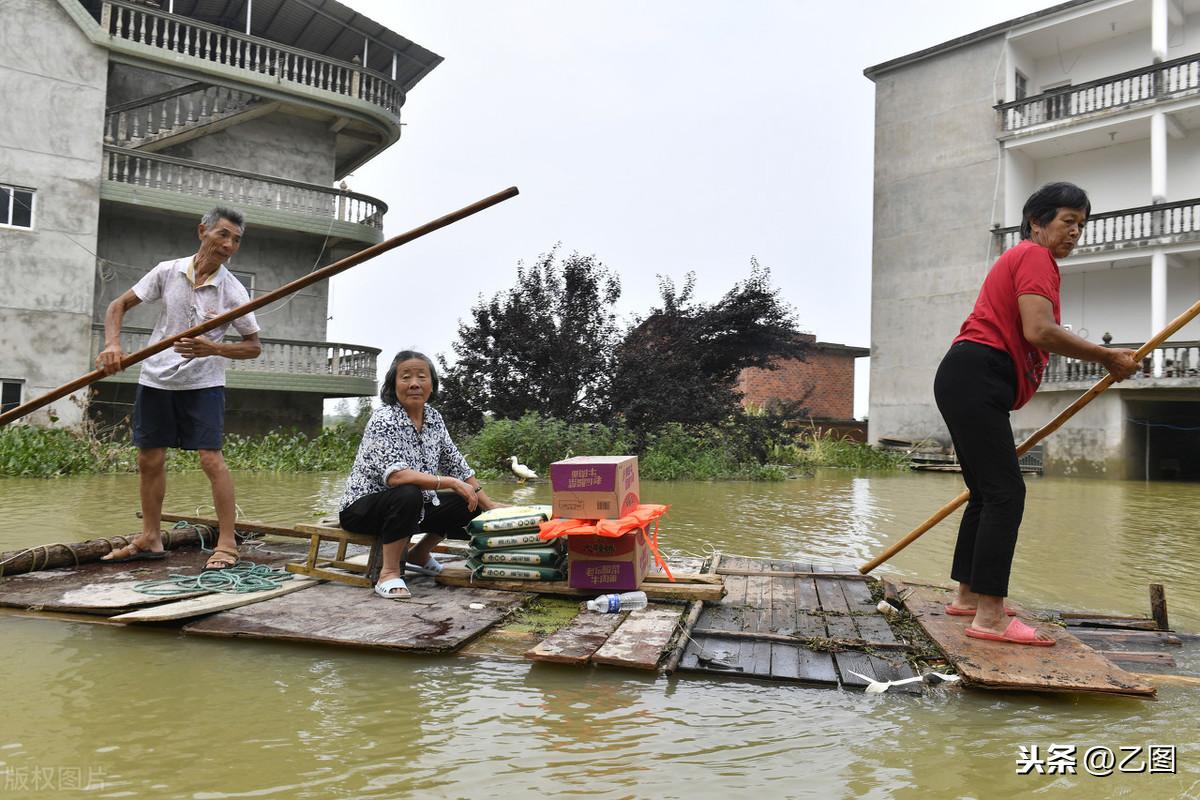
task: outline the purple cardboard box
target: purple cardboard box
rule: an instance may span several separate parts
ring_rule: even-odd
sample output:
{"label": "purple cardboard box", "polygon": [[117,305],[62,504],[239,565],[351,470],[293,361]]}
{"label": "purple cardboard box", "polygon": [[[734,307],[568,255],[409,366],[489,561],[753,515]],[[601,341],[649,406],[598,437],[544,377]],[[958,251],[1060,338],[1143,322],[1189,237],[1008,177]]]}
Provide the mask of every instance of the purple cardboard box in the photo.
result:
{"label": "purple cardboard box", "polygon": [[637,456],[579,456],[550,464],[550,474],[553,497],[553,515],[560,518],[599,519],[621,518],[635,509],[640,504]]}
{"label": "purple cardboard box", "polygon": [[637,530],[619,537],[612,537],[596,535],[569,535],[568,540],[568,581],[570,587],[600,592],[611,591],[626,591],[638,589],[649,569],[651,559],[650,550],[643,530]]}

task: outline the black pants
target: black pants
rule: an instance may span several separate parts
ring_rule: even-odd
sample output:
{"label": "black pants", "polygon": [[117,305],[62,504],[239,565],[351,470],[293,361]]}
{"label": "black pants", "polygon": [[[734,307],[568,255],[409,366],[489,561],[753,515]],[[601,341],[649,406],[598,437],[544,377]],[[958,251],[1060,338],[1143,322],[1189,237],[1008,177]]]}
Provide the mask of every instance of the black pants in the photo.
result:
{"label": "black pants", "polygon": [[1016,377],[1012,360],[1005,352],[974,342],[954,343],[943,359],[935,376],[934,391],[937,405],[949,429],[967,487],[971,494],[961,521],[952,566],[951,579],[968,584],[973,592],[1006,597],[1013,556],[1024,507],[1025,485],[1020,471],[1009,416],[1016,390]]}
{"label": "black pants", "polygon": [[411,483],[398,486],[360,498],[340,512],[339,519],[342,528],[351,532],[379,534],[384,544],[411,537],[418,532],[438,534],[454,538],[467,538],[464,528],[482,511],[477,507],[474,512],[468,510],[465,500],[455,492],[438,493],[439,505],[424,502],[421,490]]}

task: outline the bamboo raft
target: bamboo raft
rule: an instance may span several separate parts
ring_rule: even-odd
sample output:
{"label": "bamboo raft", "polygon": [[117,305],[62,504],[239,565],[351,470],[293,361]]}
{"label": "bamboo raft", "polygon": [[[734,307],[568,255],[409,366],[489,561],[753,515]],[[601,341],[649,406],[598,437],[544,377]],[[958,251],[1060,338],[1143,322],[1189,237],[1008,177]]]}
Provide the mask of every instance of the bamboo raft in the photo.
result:
{"label": "bamboo raft", "polygon": [[[52,618],[83,619],[119,625],[159,625],[191,635],[297,642],[419,653],[454,653],[525,658],[535,662],[612,667],[854,689],[911,678],[894,690],[919,693],[925,689],[915,668],[954,666],[966,687],[1153,697],[1157,683],[1197,683],[1200,679],[1170,674],[1175,665],[1169,651],[1198,638],[1166,630],[1165,598],[1152,619],[1076,614],[1041,615],[1063,625],[1056,648],[1005,647],[963,636],[967,619],[944,615],[945,590],[939,587],[891,585],[862,575],[852,566],[728,556],[669,559],[676,581],[652,574],[642,586],[652,601],[647,609],[610,616],[587,612],[579,600],[594,595],[557,583],[476,580],[456,562],[466,554],[460,543],[443,543],[438,549],[446,566],[439,578],[408,576],[414,599],[396,603],[361,589],[369,547],[321,544],[322,571],[298,575],[269,591],[236,595],[206,592],[168,598],[135,592],[137,582],[199,571],[205,560],[200,540],[211,541],[211,520],[192,518],[167,534],[168,559],[111,564],[98,558],[126,541],[122,536],[0,554],[0,608]],[[318,557],[312,526],[283,527],[238,521],[239,534],[258,539],[242,547],[245,558],[300,573]],[[555,602],[561,619],[526,630],[540,608]],[[876,609],[885,596],[908,611],[893,621]]]}

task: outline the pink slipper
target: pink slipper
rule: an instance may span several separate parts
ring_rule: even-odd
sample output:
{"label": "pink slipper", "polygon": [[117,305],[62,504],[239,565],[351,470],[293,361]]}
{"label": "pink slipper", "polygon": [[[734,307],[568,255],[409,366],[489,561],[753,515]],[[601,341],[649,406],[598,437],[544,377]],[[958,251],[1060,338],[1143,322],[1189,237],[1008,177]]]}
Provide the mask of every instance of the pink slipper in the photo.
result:
{"label": "pink slipper", "polygon": [[969,625],[965,630],[966,635],[973,638],[1024,645],[1048,647],[1056,645],[1056,641],[1052,639],[1044,640],[1037,638],[1037,629],[1027,625],[1017,618],[1013,618],[1002,635],[991,632],[977,629]]}
{"label": "pink slipper", "polygon": [[[955,608],[951,604],[947,604],[944,609],[946,614],[950,616],[975,616],[977,608]],[[1006,607],[1005,611],[1008,616],[1016,616],[1018,612],[1010,607]]]}

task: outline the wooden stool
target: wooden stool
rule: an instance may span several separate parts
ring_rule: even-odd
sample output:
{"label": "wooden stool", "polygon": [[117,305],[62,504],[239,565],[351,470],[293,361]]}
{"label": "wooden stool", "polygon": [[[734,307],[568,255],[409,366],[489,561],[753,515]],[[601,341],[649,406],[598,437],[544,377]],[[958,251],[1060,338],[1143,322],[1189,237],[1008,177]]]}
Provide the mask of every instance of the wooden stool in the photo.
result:
{"label": "wooden stool", "polygon": [[[335,526],[296,524],[295,529],[310,536],[310,546],[305,563],[289,562],[284,566],[288,571],[324,580],[330,580],[368,588],[372,587],[378,578],[381,567],[382,546],[380,536],[350,532]],[[346,548],[352,543],[371,547],[366,565],[346,560]],[[338,545],[336,556],[331,560],[319,561],[319,548],[322,541],[336,541]]]}

